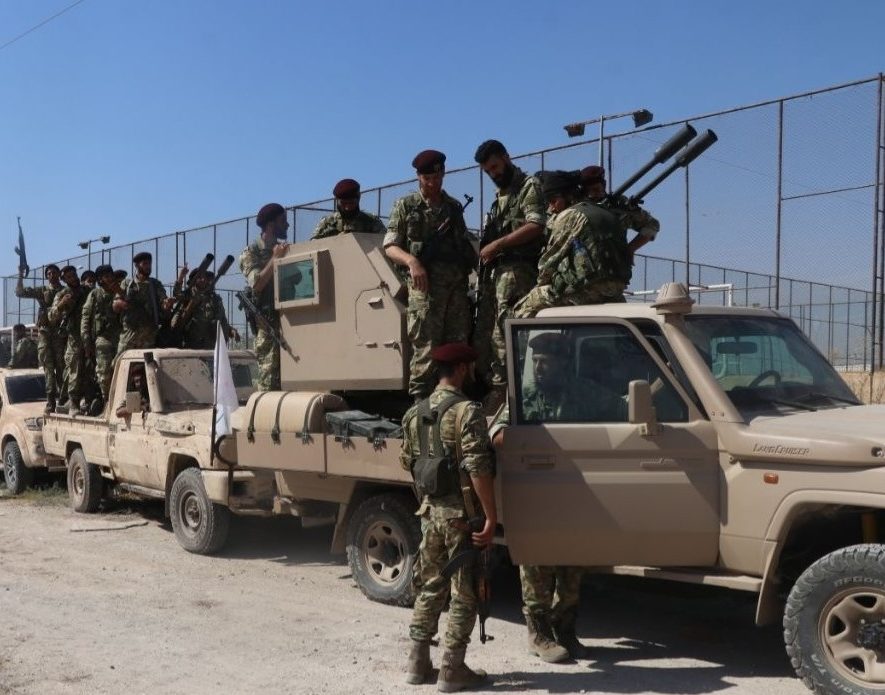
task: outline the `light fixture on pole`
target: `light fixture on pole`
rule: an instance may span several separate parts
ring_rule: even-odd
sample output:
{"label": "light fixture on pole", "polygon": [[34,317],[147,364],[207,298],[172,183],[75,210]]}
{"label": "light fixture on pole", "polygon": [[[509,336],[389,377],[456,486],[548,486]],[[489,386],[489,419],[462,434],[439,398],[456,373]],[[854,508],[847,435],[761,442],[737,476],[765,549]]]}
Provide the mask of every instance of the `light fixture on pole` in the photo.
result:
{"label": "light fixture on pole", "polygon": [[91,270],[91,245],[96,242],[100,242],[107,245],[110,241],[110,235],[105,235],[94,239],[78,242],[78,246],[82,249],[87,250],[88,260],[87,268]]}
{"label": "light fixture on pole", "polygon": [[599,124],[599,166],[604,167],[604,123],[608,120],[612,120],[628,116],[632,116],[634,124],[634,128],[638,128],[647,124],[653,120],[653,113],[646,109],[640,109],[638,110],[608,115],[604,115],[594,119],[568,124],[563,126],[569,137],[576,137],[583,136],[585,132],[585,126],[597,123]]}

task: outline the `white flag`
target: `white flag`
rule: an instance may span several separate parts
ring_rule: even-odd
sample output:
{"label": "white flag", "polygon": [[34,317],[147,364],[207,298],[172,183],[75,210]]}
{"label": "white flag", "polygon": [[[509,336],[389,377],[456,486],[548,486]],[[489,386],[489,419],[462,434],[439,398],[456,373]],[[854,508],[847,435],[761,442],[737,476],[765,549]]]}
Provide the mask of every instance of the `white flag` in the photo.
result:
{"label": "white flag", "polygon": [[231,413],[239,407],[239,403],[233,379],[231,366],[226,343],[222,330],[221,322],[216,322],[217,328],[214,355],[214,387],[215,438],[231,434],[230,417]]}

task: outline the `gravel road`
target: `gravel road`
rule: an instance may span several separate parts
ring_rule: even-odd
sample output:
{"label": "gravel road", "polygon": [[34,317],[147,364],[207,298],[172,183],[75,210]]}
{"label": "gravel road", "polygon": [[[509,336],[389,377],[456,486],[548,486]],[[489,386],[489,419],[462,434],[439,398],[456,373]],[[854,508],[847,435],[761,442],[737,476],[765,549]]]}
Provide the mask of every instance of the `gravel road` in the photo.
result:
{"label": "gravel road", "polygon": [[[162,515],[162,506],[137,504],[98,515],[78,515],[69,510],[63,493],[16,499],[0,496],[0,694],[35,695],[94,693],[190,693],[436,693],[434,685],[415,687],[402,684],[410,611],[372,603],[361,596],[345,563],[327,553],[330,529],[301,529],[296,519],[235,519],[229,544],[219,557],[194,556],[180,549]],[[590,660],[562,665],[546,665],[526,653],[516,572],[503,567],[494,578],[495,597],[488,629],[495,641],[470,645],[468,662],[495,675],[492,692],[555,693],[706,693],[799,695],[808,692],[792,674],[777,628],[754,628],[752,597],[740,593],[623,578],[593,577],[585,585],[578,635],[592,648]]]}

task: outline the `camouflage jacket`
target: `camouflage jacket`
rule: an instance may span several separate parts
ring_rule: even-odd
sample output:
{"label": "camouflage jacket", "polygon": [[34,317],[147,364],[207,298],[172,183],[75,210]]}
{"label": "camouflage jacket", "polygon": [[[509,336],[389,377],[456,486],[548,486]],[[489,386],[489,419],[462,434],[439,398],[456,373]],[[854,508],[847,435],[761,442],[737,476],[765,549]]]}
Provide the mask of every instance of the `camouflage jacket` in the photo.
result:
{"label": "camouflage jacket", "polygon": [[9,363],[10,368],[36,368],[38,365],[38,348],[36,342],[32,339],[28,337],[22,337],[16,345]]}
{"label": "camouflage jacket", "polygon": [[604,208],[584,200],[551,217],[547,224],[551,234],[539,263],[538,285],[552,285],[559,293],[568,294],[581,290],[586,284],[596,281],[617,280],[628,284],[632,272],[627,249],[626,236],[616,217]]}
{"label": "camouflage jacket", "polygon": [[90,292],[84,304],[81,317],[81,337],[86,342],[94,342],[97,338],[102,338],[111,342],[116,345],[122,329],[121,315],[113,311],[114,294],[99,286]]}
{"label": "camouflage jacket", "polygon": [[[472,402],[467,402],[450,408],[443,416],[440,426],[440,437],[445,447],[454,455],[456,436],[460,442],[463,457],[459,463],[461,469],[471,476],[494,476],[494,455],[488,435],[487,427],[481,404]],[[401,463],[404,469],[411,471],[420,452],[418,429],[417,404],[407,411],[403,419],[403,442],[400,457]],[[424,502],[437,509],[444,510],[454,516],[459,516],[465,514],[465,506],[460,490],[445,496],[432,498],[425,496]],[[448,386],[437,386],[430,397],[430,403],[433,407],[452,395],[464,396],[458,389]],[[458,411],[464,408],[460,432],[455,433],[455,424]]]}
{"label": "camouflage jacket", "polygon": [[161,282],[152,276],[142,281],[135,276],[124,279],[116,296],[127,301],[128,309],[122,313],[122,330],[127,331],[137,331],[147,328],[152,328],[156,329],[166,316],[161,304],[168,297],[165,288]]}
{"label": "camouflage jacket", "polygon": [[635,230],[638,234],[651,240],[655,239],[657,234],[660,230],[660,222],[647,211],[637,204],[631,204],[626,196],[621,196],[617,201],[606,200],[602,205],[616,215],[625,232],[629,229]]}
{"label": "camouflage jacket", "polygon": [[[529,424],[537,424],[561,422],[625,422],[627,418],[627,403],[624,397],[618,395],[596,381],[585,379],[576,379],[568,381],[558,393],[542,392],[532,383],[525,384],[522,393],[522,422]],[[490,437],[494,437],[500,430],[510,425],[510,406],[506,402],[496,414],[490,427]]]}
{"label": "camouflage jacket", "polygon": [[221,322],[222,332],[225,337],[229,336],[231,328],[226,316],[222,298],[215,292],[201,292],[194,289],[190,301],[197,302],[190,318],[184,328],[184,347],[196,349],[213,349],[215,345],[217,332],[216,323]]}
{"label": "camouflage jacket", "polygon": [[[239,266],[249,288],[253,288],[261,272],[273,256],[273,246],[266,246],[263,241],[259,238],[246,247],[239,257]],[[257,306],[270,320],[277,316],[274,306],[274,294],[273,283],[271,280],[259,295],[252,297]]]}
{"label": "camouflage jacket", "polygon": [[321,219],[314,231],[312,238],[317,239],[348,233],[384,233],[385,229],[381,220],[376,216],[359,210],[352,218],[345,218],[337,211]]}
{"label": "camouflage jacket", "polygon": [[[82,310],[89,291],[84,285],[80,285],[75,289],[65,286],[55,297],[48,313],[48,318],[50,325],[55,326],[67,335],[68,345],[74,345],[79,344],[81,337],[81,324]],[[73,295],[74,299],[71,303],[61,307],[62,298]]]}
{"label": "camouflage jacket", "polygon": [[37,287],[16,287],[15,292],[15,297],[37,300],[39,309],[36,319],[36,324],[41,332],[53,332],[53,328],[48,321],[48,312],[57,294],[64,289],[64,285],[60,284],[56,287],[49,285]]}
{"label": "camouflage jacket", "polygon": [[[441,205],[435,208],[430,206],[420,192],[414,192],[397,200],[392,208],[383,247],[398,246],[419,259],[424,265],[432,267],[436,262],[459,266],[467,274],[476,266],[477,258],[464,219],[461,204],[443,191]],[[448,229],[441,234],[437,229],[448,219]]]}
{"label": "camouflage jacket", "polygon": [[[547,217],[546,208],[538,179],[528,175],[517,167],[512,181],[506,189],[498,190],[485,221],[481,245],[486,244],[508,234],[529,222],[545,225]],[[500,257],[503,262],[523,260],[536,263],[541,254],[544,243],[543,236],[520,246],[508,247]]]}

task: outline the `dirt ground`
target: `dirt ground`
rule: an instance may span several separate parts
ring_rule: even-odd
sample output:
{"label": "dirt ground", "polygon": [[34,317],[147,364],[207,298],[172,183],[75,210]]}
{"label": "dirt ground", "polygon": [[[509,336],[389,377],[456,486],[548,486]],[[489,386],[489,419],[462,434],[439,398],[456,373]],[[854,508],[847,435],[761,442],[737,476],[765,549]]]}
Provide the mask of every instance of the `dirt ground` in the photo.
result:
{"label": "dirt ground", "polygon": [[[295,519],[236,519],[228,548],[219,557],[194,556],[180,549],[162,515],[162,506],[138,504],[87,517],[68,510],[63,492],[16,499],[0,496],[0,693],[6,695],[105,693],[422,693],[437,692],[432,684],[415,687],[402,684],[410,611],[368,602],[356,588],[346,564],[328,554],[329,528],[302,529]],[[556,693],[728,693],[797,695],[808,692],[793,676],[777,628],[754,628],[752,597],[739,593],[647,581],[594,577],[586,581],[578,633],[592,649],[590,660],[562,665],[546,665],[526,653],[516,572],[506,566],[496,573],[489,631],[496,638],[484,646],[475,641],[468,650],[469,663],[496,675],[491,692]]]}

